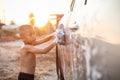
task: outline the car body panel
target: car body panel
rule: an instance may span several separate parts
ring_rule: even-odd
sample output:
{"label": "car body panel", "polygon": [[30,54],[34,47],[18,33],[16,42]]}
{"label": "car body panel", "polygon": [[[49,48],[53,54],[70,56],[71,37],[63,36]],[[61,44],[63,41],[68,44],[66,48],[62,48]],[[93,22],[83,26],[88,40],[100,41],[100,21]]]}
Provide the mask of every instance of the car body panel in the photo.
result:
{"label": "car body panel", "polygon": [[[63,70],[63,75],[64,73],[65,80],[119,80],[120,78],[119,73],[120,75],[119,69],[120,65],[119,61],[120,53],[120,22],[119,24],[120,18],[120,13],[119,4],[118,4],[120,1],[118,0],[88,0],[86,5],[84,5],[84,0],[75,0],[75,3],[72,11],[69,10],[67,14],[65,14],[59,24],[63,24],[64,25],[65,39],[66,42],[65,45],[62,45],[58,44],[58,51],[62,66]],[[77,28],[76,26],[77,24]]]}

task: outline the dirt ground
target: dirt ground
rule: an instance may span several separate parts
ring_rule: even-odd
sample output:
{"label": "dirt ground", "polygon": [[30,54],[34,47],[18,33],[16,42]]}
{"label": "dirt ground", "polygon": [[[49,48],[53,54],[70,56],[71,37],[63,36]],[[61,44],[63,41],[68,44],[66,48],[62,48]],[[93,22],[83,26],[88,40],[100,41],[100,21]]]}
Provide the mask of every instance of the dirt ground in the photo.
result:
{"label": "dirt ground", "polygon": [[[17,80],[18,75],[20,67],[19,64],[20,66],[19,61],[19,51],[20,47],[16,46],[18,47],[14,46],[0,46],[0,80]],[[51,51],[46,54],[38,55],[37,53],[36,57],[37,55],[37,62],[35,76],[35,80],[57,80],[56,71],[56,67],[55,60],[56,62],[55,53],[55,46]]]}

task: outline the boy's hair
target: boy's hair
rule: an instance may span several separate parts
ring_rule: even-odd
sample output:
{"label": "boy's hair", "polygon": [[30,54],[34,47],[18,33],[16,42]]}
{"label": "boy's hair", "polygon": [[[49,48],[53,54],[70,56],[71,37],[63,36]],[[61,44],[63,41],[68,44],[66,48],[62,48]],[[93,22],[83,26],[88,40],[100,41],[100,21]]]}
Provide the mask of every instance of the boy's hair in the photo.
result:
{"label": "boy's hair", "polygon": [[20,39],[22,34],[23,36],[26,32],[26,30],[33,30],[35,34],[36,34],[34,29],[35,28],[30,25],[26,25],[28,24],[24,25],[21,25],[19,28],[19,37]]}
{"label": "boy's hair", "polygon": [[30,25],[26,25],[28,24],[24,25],[21,25],[19,28],[19,30],[24,30],[30,28],[32,28],[34,31],[34,28]]}

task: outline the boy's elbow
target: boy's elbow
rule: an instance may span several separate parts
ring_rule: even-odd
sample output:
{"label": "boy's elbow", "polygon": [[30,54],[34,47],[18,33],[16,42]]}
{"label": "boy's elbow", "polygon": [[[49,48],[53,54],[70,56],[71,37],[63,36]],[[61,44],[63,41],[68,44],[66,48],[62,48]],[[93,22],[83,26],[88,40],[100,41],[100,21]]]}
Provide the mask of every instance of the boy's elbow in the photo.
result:
{"label": "boy's elbow", "polygon": [[41,50],[36,53],[38,54],[47,54],[47,51],[45,50]]}
{"label": "boy's elbow", "polygon": [[47,50],[42,50],[42,54],[46,54],[50,51]]}

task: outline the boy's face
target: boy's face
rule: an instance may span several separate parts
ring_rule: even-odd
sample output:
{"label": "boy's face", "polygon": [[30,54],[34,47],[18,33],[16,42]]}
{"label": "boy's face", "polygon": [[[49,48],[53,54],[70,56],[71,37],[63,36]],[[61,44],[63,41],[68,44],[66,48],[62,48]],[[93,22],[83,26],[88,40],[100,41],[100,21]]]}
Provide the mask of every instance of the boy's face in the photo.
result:
{"label": "boy's face", "polygon": [[34,43],[35,39],[36,41],[36,36],[33,28],[31,27],[24,27],[20,29],[20,36],[22,40],[23,40],[25,44],[30,44]]}

